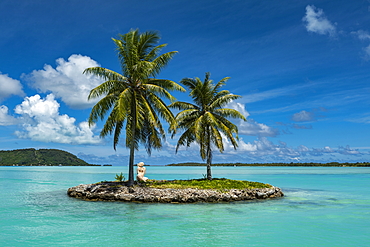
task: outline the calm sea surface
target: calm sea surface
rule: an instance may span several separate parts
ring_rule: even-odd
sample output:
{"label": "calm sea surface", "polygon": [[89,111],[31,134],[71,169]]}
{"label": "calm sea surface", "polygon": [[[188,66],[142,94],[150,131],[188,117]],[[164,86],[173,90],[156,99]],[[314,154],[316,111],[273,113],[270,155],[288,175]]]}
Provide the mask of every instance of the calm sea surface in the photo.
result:
{"label": "calm sea surface", "polygon": [[[212,167],[214,177],[222,177],[268,183],[283,188],[286,198],[263,201],[213,204],[145,204],[110,202],[89,202],[67,197],[66,192],[68,188],[83,183],[90,183],[106,180],[113,180],[116,173],[127,173],[128,167],[0,167],[0,246],[370,246],[370,168],[355,168],[341,167],[333,168],[249,167]],[[157,167],[149,166],[147,170],[147,176],[152,179],[179,179],[202,178],[206,167]]]}

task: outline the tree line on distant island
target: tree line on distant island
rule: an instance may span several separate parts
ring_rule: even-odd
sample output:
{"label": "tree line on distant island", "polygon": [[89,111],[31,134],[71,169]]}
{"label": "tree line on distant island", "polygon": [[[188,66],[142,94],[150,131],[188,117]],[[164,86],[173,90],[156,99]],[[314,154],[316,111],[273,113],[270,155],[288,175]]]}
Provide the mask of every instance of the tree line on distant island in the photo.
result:
{"label": "tree line on distant island", "polygon": [[28,149],[22,149],[6,151],[0,151],[0,165],[5,166],[33,166],[56,166],[60,165],[67,166],[91,166],[91,165],[79,158],[72,154],[68,152],[56,149],[38,149],[30,148]]}
{"label": "tree line on distant island", "polygon": [[[279,166],[300,167],[312,167],[316,166],[321,167],[370,167],[370,162],[358,162],[354,163],[342,162],[344,163],[339,162],[319,163],[312,162],[308,163],[296,163],[293,162],[289,163],[216,163],[211,165],[214,166]],[[169,164],[165,166],[206,166],[206,164],[204,163],[195,163],[189,162],[187,163],[183,163]]]}

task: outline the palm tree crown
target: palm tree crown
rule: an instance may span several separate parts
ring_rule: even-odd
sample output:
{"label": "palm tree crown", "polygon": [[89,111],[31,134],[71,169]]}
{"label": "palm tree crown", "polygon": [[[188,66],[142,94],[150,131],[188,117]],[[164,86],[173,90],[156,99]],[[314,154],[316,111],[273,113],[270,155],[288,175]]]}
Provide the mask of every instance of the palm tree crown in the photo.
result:
{"label": "palm tree crown", "polygon": [[225,151],[221,133],[229,140],[236,150],[238,137],[238,127],[226,118],[236,118],[247,120],[241,113],[234,109],[224,108],[230,102],[242,96],[231,94],[228,90],[219,90],[225,84],[229,77],[224,78],[214,85],[210,78],[210,74],[206,73],[205,79],[203,82],[198,78],[184,78],[181,83],[190,89],[190,96],[192,97],[194,104],[183,102],[175,102],[168,106],[182,111],[177,114],[174,123],[171,127],[172,136],[174,136],[179,128],[184,131],[177,142],[176,153],[181,145],[189,147],[192,142],[196,142],[200,147],[200,155],[202,159],[207,161],[207,178],[212,179],[211,171],[212,153],[212,147],[214,146],[221,152]]}
{"label": "palm tree crown", "polygon": [[83,73],[95,75],[105,80],[102,84],[90,91],[89,99],[102,97],[92,109],[89,119],[90,125],[104,119],[107,114],[108,116],[99,136],[104,137],[110,134],[114,135],[113,145],[115,150],[119,141],[119,137],[125,125],[126,135],[126,147],[130,149],[129,174],[129,185],[133,185],[134,177],[133,167],[134,163],[134,153],[138,148],[140,143],[144,144],[148,153],[151,153],[152,148],[157,149],[162,148],[161,139],[164,138],[165,133],[160,121],[160,117],[171,124],[174,122],[174,116],[161,98],[165,98],[172,102],[176,99],[168,92],[174,90],[186,91],[181,86],[171,80],[159,79],[154,79],[159,73],[168,63],[177,52],[175,51],[169,52],[159,55],[159,53],[166,44],[157,45],[160,38],[157,32],[149,32],[139,33],[139,30],[131,30],[127,34],[121,35],[119,39],[113,39],[116,45],[119,59],[121,66],[122,74],[113,71],[102,67],[94,67],[86,69]]}

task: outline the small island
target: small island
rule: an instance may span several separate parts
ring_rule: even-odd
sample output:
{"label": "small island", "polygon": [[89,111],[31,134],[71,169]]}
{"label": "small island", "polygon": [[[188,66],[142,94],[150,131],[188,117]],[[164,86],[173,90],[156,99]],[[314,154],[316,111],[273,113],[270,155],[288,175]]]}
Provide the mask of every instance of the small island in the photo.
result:
{"label": "small island", "polygon": [[67,194],[72,197],[90,201],[117,201],[128,202],[151,203],[190,203],[205,202],[209,203],[226,202],[243,201],[283,197],[284,195],[281,189],[268,184],[237,180],[232,180],[223,178],[219,179],[215,179],[210,180],[204,179],[182,180],[149,180],[146,182],[135,182],[134,186],[127,186],[126,182],[114,181],[104,181],[93,184],[82,184],[68,189]]}

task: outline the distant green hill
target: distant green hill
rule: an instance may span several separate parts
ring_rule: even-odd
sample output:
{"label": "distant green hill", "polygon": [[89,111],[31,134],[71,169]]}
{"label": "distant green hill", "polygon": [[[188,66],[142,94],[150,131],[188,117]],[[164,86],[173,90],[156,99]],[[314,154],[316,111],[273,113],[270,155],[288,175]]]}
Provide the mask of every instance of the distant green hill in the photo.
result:
{"label": "distant green hill", "polygon": [[54,166],[58,165],[73,166],[89,166],[90,164],[78,158],[74,155],[68,152],[60,150],[54,149],[41,149],[37,150],[32,148],[28,149],[22,149],[7,151],[0,151],[0,165],[6,166],[19,165],[27,166],[32,165],[36,166],[43,165],[50,166],[48,165]]}

